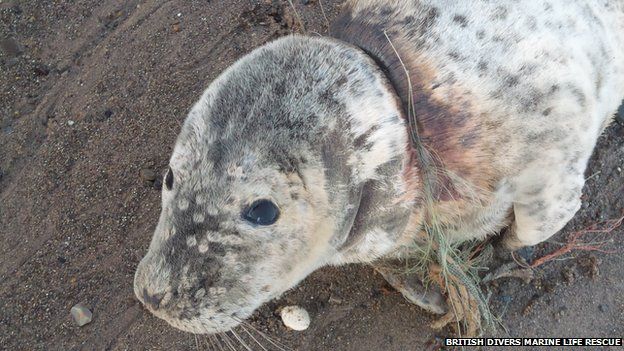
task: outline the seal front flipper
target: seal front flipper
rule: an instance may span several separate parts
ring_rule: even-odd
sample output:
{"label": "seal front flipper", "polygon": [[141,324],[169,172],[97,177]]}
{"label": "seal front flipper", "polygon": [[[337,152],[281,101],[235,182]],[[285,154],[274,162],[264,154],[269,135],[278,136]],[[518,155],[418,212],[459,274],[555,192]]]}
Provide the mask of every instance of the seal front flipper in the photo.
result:
{"label": "seal front flipper", "polygon": [[410,302],[432,313],[439,314],[445,314],[448,309],[443,295],[435,286],[431,285],[427,287],[421,281],[416,274],[401,272],[399,264],[386,262],[377,262],[373,264],[373,268],[384,277],[384,278],[392,287],[398,291]]}

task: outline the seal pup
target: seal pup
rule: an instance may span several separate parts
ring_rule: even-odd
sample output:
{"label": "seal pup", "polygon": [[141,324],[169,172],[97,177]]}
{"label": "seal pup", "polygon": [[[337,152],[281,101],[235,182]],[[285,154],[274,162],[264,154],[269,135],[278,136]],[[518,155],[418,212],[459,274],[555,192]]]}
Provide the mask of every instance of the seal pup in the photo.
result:
{"label": "seal pup", "polygon": [[362,0],[348,2],[332,29],[332,37],[288,36],[267,44],[241,58],[214,80],[191,110],[178,137],[164,180],[161,214],[148,251],[136,270],[134,293],[151,312],[177,328],[194,333],[214,333],[231,329],[266,301],[278,297],[319,267],[396,257],[417,239],[423,224],[423,185],[427,172],[415,152],[407,119],[409,110],[415,112],[417,133],[434,158],[443,186],[435,192],[436,208],[447,238],[454,242],[485,238],[508,226],[503,239],[507,248],[514,249],[544,241],[561,229],[579,209],[584,170],[600,132],[607,126],[624,93],[624,1],[551,0],[524,2],[490,1],[400,1]]}

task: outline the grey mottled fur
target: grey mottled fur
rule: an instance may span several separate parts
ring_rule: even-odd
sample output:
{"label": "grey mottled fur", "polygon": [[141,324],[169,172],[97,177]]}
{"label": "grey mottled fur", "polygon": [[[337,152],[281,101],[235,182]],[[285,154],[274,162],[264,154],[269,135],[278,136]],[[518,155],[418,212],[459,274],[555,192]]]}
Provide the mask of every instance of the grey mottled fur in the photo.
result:
{"label": "grey mottled fur", "polygon": [[[163,189],[162,213],[148,252],[137,269],[134,291],[153,313],[178,328],[199,334],[231,329],[263,303],[282,294],[319,267],[395,256],[416,237],[422,224],[422,170],[410,144],[405,106],[413,98],[422,136],[446,178],[438,197],[438,211],[451,240],[459,241],[486,237],[511,224],[505,243],[512,249],[545,241],[570,220],[579,207],[585,167],[597,139],[624,95],[624,3],[620,1],[395,1],[363,0],[349,2],[333,30],[337,39],[290,36],[271,42],[239,60],[212,83],[190,112],[177,141],[170,163],[175,178],[172,190]],[[257,199],[270,199],[280,207],[280,219],[271,226],[254,226],[240,216],[244,208]],[[408,70],[415,94],[408,96],[404,67]]]}

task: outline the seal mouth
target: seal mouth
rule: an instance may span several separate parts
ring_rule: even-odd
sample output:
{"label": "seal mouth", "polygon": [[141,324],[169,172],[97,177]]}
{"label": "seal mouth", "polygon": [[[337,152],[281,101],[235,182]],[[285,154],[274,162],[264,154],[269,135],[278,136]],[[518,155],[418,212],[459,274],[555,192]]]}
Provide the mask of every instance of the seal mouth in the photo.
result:
{"label": "seal mouth", "polygon": [[220,309],[215,310],[210,308],[202,307],[193,307],[188,300],[179,300],[180,297],[178,293],[168,290],[161,293],[151,293],[143,283],[145,277],[140,273],[142,269],[137,269],[133,289],[137,299],[145,309],[151,314],[166,322],[173,327],[182,331],[197,334],[217,334],[223,332],[227,332],[239,325],[244,320],[236,316],[244,314],[242,309],[238,309],[232,314],[225,313]]}
{"label": "seal mouth", "polygon": [[241,322],[232,319],[229,324],[224,323],[218,327],[202,324],[201,318],[186,320],[167,318],[161,315],[155,315],[160,318],[164,320],[170,325],[175,328],[184,332],[195,334],[206,335],[210,335],[228,332],[239,325]]}
{"label": "seal mouth", "polygon": [[139,299],[146,310],[154,316],[166,322],[171,326],[181,331],[190,333],[207,335],[223,333],[230,331],[244,322],[243,319],[224,314],[220,315],[206,315],[200,314],[199,316],[191,318],[178,318],[171,315],[165,310],[161,309],[156,309],[145,303]]}

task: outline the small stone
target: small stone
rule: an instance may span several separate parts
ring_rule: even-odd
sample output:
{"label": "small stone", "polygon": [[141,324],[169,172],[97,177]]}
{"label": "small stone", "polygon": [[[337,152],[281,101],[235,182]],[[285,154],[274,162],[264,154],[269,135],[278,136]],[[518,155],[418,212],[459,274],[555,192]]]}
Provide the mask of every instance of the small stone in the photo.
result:
{"label": "small stone", "polygon": [[598,259],[595,255],[588,255],[590,256],[579,258],[578,262],[581,268],[583,268],[584,273],[588,276],[593,280],[597,278],[600,274],[599,267],[600,263]]}
{"label": "small stone", "polygon": [[107,121],[113,114],[113,111],[110,109],[105,109],[102,113],[98,113],[94,116],[96,121],[101,122]]}
{"label": "small stone", "polygon": [[282,309],[280,314],[283,322],[285,326],[289,328],[297,331],[301,331],[307,329],[310,324],[310,319],[309,315],[307,311],[301,307],[297,306],[287,306]]}
{"label": "small stone", "polygon": [[561,306],[555,313],[555,317],[559,319],[560,318],[564,317],[567,310],[567,307],[565,306]]}
{"label": "small stone", "polygon": [[525,316],[529,315],[533,310],[534,307],[540,296],[536,294],[534,294],[529,301],[522,311],[522,315]]}
{"label": "small stone", "polygon": [[598,307],[599,311],[603,313],[607,312],[608,310],[608,306],[605,304],[600,304]]}
{"label": "small stone", "polygon": [[562,271],[561,273],[564,280],[567,285],[568,285],[572,284],[575,280],[576,276],[574,269],[569,267],[565,267]]}
{"label": "small stone", "polygon": [[14,38],[10,37],[6,38],[5,38],[0,41],[0,47],[4,55],[10,58],[11,57],[16,57],[23,53],[23,48],[19,42]]}
{"label": "small stone", "polygon": [[552,293],[556,291],[556,282],[550,282],[549,280],[549,282],[543,285],[544,289],[544,291],[548,293]]}
{"label": "small stone", "polygon": [[92,312],[85,306],[81,303],[78,303],[71,308],[71,314],[73,318],[73,319],[78,326],[83,326],[91,322],[92,320]]}
{"label": "small stone", "polygon": [[153,183],[153,188],[156,190],[161,191],[162,189],[162,180],[160,178],[156,178]]}
{"label": "small stone", "polygon": [[72,126],[76,123],[72,120],[68,120],[67,123],[69,126]]}
{"label": "small stone", "polygon": [[532,246],[527,246],[529,247],[525,247],[518,250],[515,252],[527,262],[531,262],[534,254],[534,247]]}
{"label": "small stone", "polygon": [[512,301],[512,297],[508,295],[501,295],[499,298],[499,299],[501,302],[506,304],[511,302]]}
{"label": "small stone", "polygon": [[5,66],[8,68],[15,66],[19,61],[18,58],[17,58],[14,57],[7,60],[6,59]]}
{"label": "small stone", "polygon": [[156,174],[153,170],[149,169],[141,169],[140,171],[140,175],[141,179],[147,182],[154,182],[156,178]]}
{"label": "small stone", "polygon": [[36,64],[33,68],[33,72],[38,76],[47,76],[50,72],[50,68],[47,66],[43,64]]}
{"label": "small stone", "polygon": [[340,298],[336,297],[332,295],[332,296],[329,297],[328,302],[331,304],[340,304],[344,301]]}

